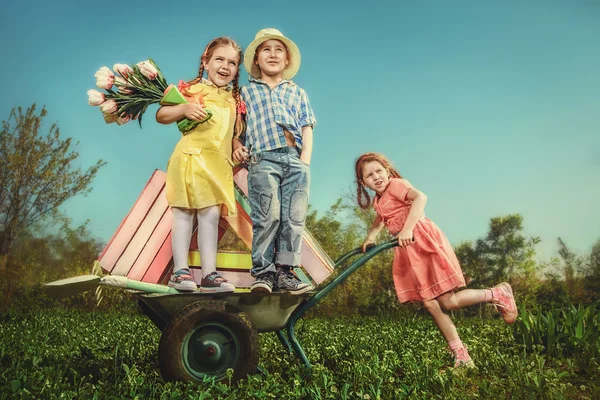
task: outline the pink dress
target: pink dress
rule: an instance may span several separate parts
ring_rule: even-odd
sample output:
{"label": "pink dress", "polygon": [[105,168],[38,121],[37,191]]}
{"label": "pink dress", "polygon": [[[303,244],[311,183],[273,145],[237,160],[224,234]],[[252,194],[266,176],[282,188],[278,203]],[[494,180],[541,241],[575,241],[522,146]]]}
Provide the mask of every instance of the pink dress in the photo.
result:
{"label": "pink dress", "polygon": [[[423,215],[418,221],[413,231],[414,243],[406,248],[395,247],[395,253],[392,272],[397,296],[400,302],[430,300],[454,289],[465,286],[465,281],[457,258],[448,240],[442,231],[430,220]],[[412,188],[407,180],[393,178],[386,189],[382,194],[375,197],[373,204],[375,210],[382,219],[389,232],[393,235],[398,234],[402,229],[410,211],[411,201],[407,199],[407,194]]]}

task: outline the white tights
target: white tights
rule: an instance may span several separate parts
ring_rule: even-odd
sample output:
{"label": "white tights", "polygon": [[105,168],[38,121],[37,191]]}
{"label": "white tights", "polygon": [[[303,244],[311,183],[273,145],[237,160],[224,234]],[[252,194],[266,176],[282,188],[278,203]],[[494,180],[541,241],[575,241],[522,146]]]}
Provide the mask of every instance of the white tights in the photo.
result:
{"label": "white tights", "polygon": [[188,261],[188,255],[192,234],[194,215],[197,214],[198,226],[198,247],[201,258],[203,277],[217,270],[216,269],[216,261],[218,237],[218,224],[220,217],[221,206],[216,205],[197,210],[172,207],[173,216],[172,233],[172,250],[174,262],[173,273],[184,268],[189,268]]}

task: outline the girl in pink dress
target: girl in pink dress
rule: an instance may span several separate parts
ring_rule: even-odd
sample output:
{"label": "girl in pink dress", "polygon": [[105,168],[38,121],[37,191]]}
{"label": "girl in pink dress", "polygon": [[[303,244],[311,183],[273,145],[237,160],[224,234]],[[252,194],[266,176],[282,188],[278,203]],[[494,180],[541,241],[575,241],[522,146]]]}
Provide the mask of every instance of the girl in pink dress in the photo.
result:
{"label": "girl in pink dress", "polygon": [[372,205],[376,212],[377,216],[362,246],[364,252],[368,244],[373,244],[376,237],[381,230],[385,226],[391,234],[397,236],[399,246],[395,250],[392,273],[397,296],[400,302],[420,301],[431,315],[454,355],[455,367],[474,367],[474,363],[460,339],[453,321],[443,310],[450,311],[483,302],[493,303],[500,310],[506,323],[511,324],[515,322],[518,314],[511,286],[506,281],[488,289],[465,289],[455,293],[455,289],[466,286],[458,260],[446,236],[432,221],[425,217],[424,210],[427,199],[426,195],[415,188],[399,174],[383,155],[376,153],[365,153],[358,158],[355,165],[358,205],[365,210],[371,206],[371,199],[366,187],[376,192]]}

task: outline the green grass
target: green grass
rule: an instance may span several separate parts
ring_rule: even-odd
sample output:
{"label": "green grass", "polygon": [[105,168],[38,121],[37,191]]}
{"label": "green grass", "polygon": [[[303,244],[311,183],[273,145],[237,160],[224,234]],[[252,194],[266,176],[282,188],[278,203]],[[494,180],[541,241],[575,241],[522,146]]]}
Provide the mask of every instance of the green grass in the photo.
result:
{"label": "green grass", "polygon": [[592,399],[600,393],[598,360],[592,359],[590,369],[582,372],[571,358],[550,357],[542,349],[532,351],[515,342],[512,329],[499,320],[457,319],[457,327],[479,369],[458,374],[449,368],[451,360],[441,336],[429,318],[425,316],[393,320],[370,317],[366,318],[310,319],[299,321],[298,335],[313,366],[311,373],[307,373],[295,357],[285,352],[275,335],[271,333],[261,335],[261,367],[266,374],[255,374],[231,386],[206,382],[198,386],[162,380],[157,363],[157,349],[160,333],[146,317],[139,315],[111,314],[62,309],[49,309],[42,312],[0,315],[0,399],[54,398],[103,399],[137,398],[142,399],[325,399],[462,399],[466,398],[523,399]]}

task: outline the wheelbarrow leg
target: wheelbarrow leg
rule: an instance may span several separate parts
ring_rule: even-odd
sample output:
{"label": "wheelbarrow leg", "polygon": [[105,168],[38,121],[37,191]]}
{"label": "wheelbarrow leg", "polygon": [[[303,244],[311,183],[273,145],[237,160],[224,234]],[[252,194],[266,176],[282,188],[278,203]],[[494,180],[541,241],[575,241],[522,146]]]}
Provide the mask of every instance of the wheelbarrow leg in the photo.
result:
{"label": "wheelbarrow leg", "polygon": [[282,344],[287,351],[291,353],[293,350],[289,342],[285,336],[282,330],[280,330],[276,332],[279,339]]}
{"label": "wheelbarrow leg", "polygon": [[301,360],[304,364],[309,371],[311,369],[311,365],[309,361],[300,344],[295,335],[295,327],[296,319],[291,319],[288,323],[288,336],[294,350],[297,355]]}

